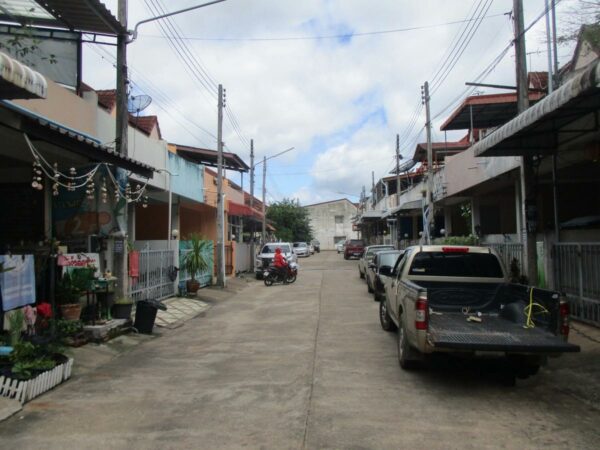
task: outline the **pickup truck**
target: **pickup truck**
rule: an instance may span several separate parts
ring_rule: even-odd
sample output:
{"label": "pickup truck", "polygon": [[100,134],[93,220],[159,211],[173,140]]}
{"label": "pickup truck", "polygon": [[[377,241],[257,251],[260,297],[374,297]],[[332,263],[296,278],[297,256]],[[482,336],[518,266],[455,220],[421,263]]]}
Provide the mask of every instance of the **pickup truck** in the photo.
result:
{"label": "pickup truck", "polygon": [[351,239],[347,240],[344,248],[344,259],[348,260],[352,257],[360,258],[363,255],[365,246],[364,245],[364,241],[359,239]]}
{"label": "pickup truck", "polygon": [[509,282],[499,257],[487,247],[437,246],[415,246],[409,247],[398,262],[385,286],[385,300],[380,302],[379,317],[382,328],[387,331],[397,331],[398,360],[402,369],[411,369],[419,366],[428,354],[439,352],[452,353],[464,356],[488,356],[507,357],[513,384],[515,377],[524,378],[535,374],[546,361],[548,356],[557,356],[564,352],[578,352],[580,347],[567,342],[569,330],[569,304],[559,293]]}

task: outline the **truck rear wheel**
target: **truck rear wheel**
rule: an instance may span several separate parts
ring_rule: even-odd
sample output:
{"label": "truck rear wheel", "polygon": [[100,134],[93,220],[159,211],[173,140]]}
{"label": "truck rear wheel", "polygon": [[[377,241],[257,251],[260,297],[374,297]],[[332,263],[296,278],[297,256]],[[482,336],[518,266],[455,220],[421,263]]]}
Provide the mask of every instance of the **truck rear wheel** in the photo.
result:
{"label": "truck rear wheel", "polygon": [[398,359],[400,367],[405,370],[412,370],[418,368],[420,361],[418,357],[418,351],[410,346],[408,342],[402,321],[402,319],[400,316],[398,332],[397,334],[398,338],[397,342],[398,344]]}
{"label": "truck rear wheel", "polygon": [[381,326],[384,331],[392,332],[396,330],[397,328],[395,324],[392,320],[389,314],[387,309],[387,305],[385,300],[380,302],[379,310],[379,314],[380,322]]}

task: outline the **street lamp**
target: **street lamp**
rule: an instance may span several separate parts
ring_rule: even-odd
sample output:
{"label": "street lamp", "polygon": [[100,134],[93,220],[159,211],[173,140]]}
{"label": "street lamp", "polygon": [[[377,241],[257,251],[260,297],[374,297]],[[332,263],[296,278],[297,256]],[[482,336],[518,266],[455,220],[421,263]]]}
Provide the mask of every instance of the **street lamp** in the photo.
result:
{"label": "street lamp", "polygon": [[172,177],[180,175],[178,173],[174,173],[169,170],[165,168],[155,170],[158,172],[164,172],[168,173],[169,177],[169,186],[168,191],[169,189],[168,202],[168,238],[167,236],[168,244],[168,248],[169,252],[171,249],[172,229],[171,231],[172,223]]}

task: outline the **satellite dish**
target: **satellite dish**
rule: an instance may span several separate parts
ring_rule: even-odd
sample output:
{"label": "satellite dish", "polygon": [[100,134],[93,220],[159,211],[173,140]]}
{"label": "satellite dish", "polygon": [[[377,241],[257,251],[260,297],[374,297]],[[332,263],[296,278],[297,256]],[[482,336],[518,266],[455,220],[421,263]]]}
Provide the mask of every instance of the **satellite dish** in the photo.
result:
{"label": "satellite dish", "polygon": [[135,96],[130,96],[128,99],[128,112],[138,114],[145,109],[151,104],[152,100],[151,96],[145,95],[139,95]]}

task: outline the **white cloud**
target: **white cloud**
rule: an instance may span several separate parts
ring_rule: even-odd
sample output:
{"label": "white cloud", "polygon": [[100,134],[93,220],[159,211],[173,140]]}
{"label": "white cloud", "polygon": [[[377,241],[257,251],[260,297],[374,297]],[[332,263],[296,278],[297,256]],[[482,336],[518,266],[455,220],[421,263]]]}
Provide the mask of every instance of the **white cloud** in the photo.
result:
{"label": "white cloud", "polygon": [[[297,149],[279,158],[276,164],[284,164],[287,172],[301,172],[311,165],[311,173],[302,178],[290,178],[270,191],[309,202],[341,197],[337,192],[358,193],[363,185],[370,186],[372,170],[377,177],[385,175],[392,165],[396,133],[402,133],[419,101],[420,85],[434,74],[461,24],[403,32],[354,37],[345,43],[335,39],[268,41],[234,41],[190,40],[186,42],[216,82],[226,86],[228,104],[237,117],[245,137],[254,139],[257,159],[293,146]],[[348,30],[359,33],[444,23],[466,18],[473,2],[422,0],[418,2],[406,0],[313,0],[295,1],[261,0],[230,0],[178,16],[175,21],[186,37],[217,38],[265,38],[339,34]],[[166,41],[155,37],[161,33],[155,23],[141,27],[139,37],[128,49],[130,65],[136,70],[131,77],[146,88],[155,103],[146,111],[158,114],[163,135],[169,140],[183,144],[215,147],[215,139],[188,122],[173,110],[172,104],[185,117],[216,135],[216,98],[189,75]],[[432,111],[434,115],[450,102],[510,41],[512,32],[508,17],[500,16],[487,18],[459,62],[432,99]],[[97,88],[114,87],[114,68],[87,49],[84,70],[86,82]],[[515,83],[511,52],[486,81],[505,84]],[[248,160],[249,149],[241,143],[228,124],[223,135],[228,148]],[[130,3],[130,26],[151,15],[142,0]],[[544,0],[527,0],[525,8],[527,24],[544,8]],[[540,49],[542,20],[528,35],[528,49]],[[487,15],[498,15],[511,10],[512,1],[495,1]],[[163,2],[169,11],[198,4],[197,0]],[[545,54],[531,55],[532,70],[545,70]],[[372,120],[358,125],[377,109],[383,110],[388,121]],[[402,152],[406,155],[414,151],[409,142],[403,142]],[[423,128],[424,117],[420,117],[411,136]],[[452,110],[433,121],[437,128]],[[146,85],[137,73],[152,80],[153,88]],[[107,5],[116,12],[116,0],[108,0]],[[319,143],[320,154],[313,154],[315,142]]]}

